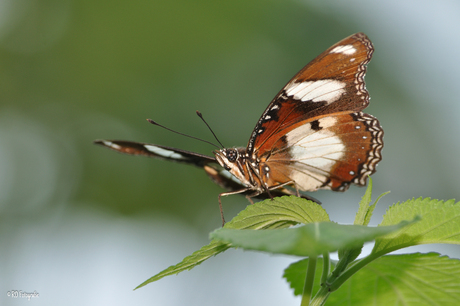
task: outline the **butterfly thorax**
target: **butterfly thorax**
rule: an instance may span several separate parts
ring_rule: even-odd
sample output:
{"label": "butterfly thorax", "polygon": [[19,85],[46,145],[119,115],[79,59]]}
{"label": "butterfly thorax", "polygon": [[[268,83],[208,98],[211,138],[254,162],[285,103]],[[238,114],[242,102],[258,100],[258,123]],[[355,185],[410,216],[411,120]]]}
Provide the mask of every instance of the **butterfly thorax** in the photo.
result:
{"label": "butterfly thorax", "polygon": [[253,190],[261,192],[264,190],[263,185],[262,179],[260,175],[259,166],[260,162],[247,154],[246,148],[225,148],[218,151],[213,152],[218,162],[224,169],[228,171],[238,179],[244,185],[248,187]]}

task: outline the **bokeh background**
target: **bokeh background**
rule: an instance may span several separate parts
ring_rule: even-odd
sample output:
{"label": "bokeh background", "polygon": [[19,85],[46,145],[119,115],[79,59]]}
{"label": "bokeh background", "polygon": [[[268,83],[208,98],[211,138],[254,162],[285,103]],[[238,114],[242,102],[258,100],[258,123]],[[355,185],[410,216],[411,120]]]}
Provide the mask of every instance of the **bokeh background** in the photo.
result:
{"label": "bokeh background", "polygon": [[[284,268],[297,258],[230,250],[192,270],[133,291],[138,284],[208,243],[208,233],[221,225],[216,195],[221,192],[200,169],[146,158],[121,155],[92,145],[94,138],[121,139],[155,143],[210,154],[211,146],[167,132],[146,122],[149,117],[177,130],[211,140],[212,136],[195,114],[200,109],[225,146],[245,146],[259,116],[273,97],[292,76],[319,53],[346,36],[362,31],[370,37],[376,48],[366,79],[372,100],[366,111],[378,117],[386,132],[383,158],[374,177],[374,195],[391,190],[375,210],[372,225],[378,224],[387,207],[393,203],[420,196],[442,199],[460,198],[459,130],[460,6],[459,1],[259,1],[196,1],[0,0],[0,305],[25,305],[28,300],[7,298],[8,290],[37,291],[40,296],[32,301],[33,305],[299,305],[281,276]],[[334,221],[352,223],[363,188],[353,187],[346,193],[318,192],[313,195],[320,199]],[[228,220],[249,204],[242,196],[224,197],[224,209]],[[460,247],[431,245],[409,251],[436,251],[460,258]]]}

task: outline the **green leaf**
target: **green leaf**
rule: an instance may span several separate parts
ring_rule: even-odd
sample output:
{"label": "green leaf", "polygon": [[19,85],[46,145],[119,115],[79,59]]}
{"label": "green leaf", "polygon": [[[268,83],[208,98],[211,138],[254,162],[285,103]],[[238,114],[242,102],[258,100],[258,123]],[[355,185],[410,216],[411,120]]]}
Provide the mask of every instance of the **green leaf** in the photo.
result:
{"label": "green leaf", "polygon": [[[329,296],[326,305],[351,305],[356,306],[367,305],[458,305],[460,298],[460,261],[456,259],[450,259],[446,256],[440,256],[436,253],[422,254],[416,253],[401,255],[388,255],[380,257],[360,270],[338,289]],[[297,282],[292,281],[290,285],[295,284],[295,293],[299,289]]]}
{"label": "green leaf", "polygon": [[403,221],[400,224],[386,227],[370,227],[354,225],[341,225],[330,222],[325,222],[309,224],[295,228],[275,229],[261,231],[249,230],[238,230],[225,228],[214,231],[210,236],[225,243],[231,243],[233,247],[241,247],[245,249],[263,251],[274,253],[302,256],[317,256],[327,252],[334,252],[341,248],[349,247],[351,248],[360,246],[362,243],[373,240],[377,237],[387,234],[402,228],[411,222]]}
{"label": "green leaf", "polygon": [[175,265],[171,266],[152,277],[145,281],[141,284],[134,289],[140,288],[150,283],[158,280],[166,276],[177,274],[183,271],[191,269],[200,264],[209,258],[214,256],[230,248],[230,245],[216,241],[212,241],[211,243],[203,247],[199,250],[195,252],[191,255],[186,257],[179,263]]}
{"label": "green leaf", "polygon": [[377,204],[382,197],[390,193],[390,191],[383,193],[375,200],[375,202],[370,206],[369,207],[365,217],[364,222],[362,225],[368,225],[372,216],[374,210]]}
{"label": "green leaf", "polygon": [[422,220],[399,231],[377,239],[372,252],[374,254],[385,254],[395,250],[414,245],[434,243],[439,243],[460,244],[460,205],[455,204],[454,200],[445,201],[418,198],[410,200],[400,204],[399,203],[390,207],[385,215],[381,224],[385,226],[398,223],[404,220],[410,220],[417,216],[421,216]]}
{"label": "green leaf", "polygon": [[[370,207],[369,205],[371,201],[373,183],[371,178],[369,176],[369,183],[365,193],[362,198],[359,204],[359,208],[354,221],[354,225],[368,225],[372,216],[372,214],[380,198],[389,192],[383,194],[379,196],[375,202]],[[360,246],[352,248],[347,247],[339,250],[338,254],[340,259],[344,259],[347,264],[351,262],[358,257],[362,250],[363,244],[360,245]],[[341,269],[346,267],[345,264]]]}
{"label": "green leaf", "polygon": [[357,213],[356,214],[354,224],[357,225],[368,225],[363,223],[369,210],[369,205],[371,201],[373,183],[372,185],[372,180],[369,176],[369,183],[365,193],[362,198],[359,204],[359,208]]}
{"label": "green leaf", "polygon": [[[283,276],[289,284],[292,289],[293,289],[296,296],[302,294],[306,278],[306,274],[308,263],[308,258],[299,261],[291,264],[285,270]],[[314,283],[313,292],[317,292],[319,290],[322,271],[323,265],[323,258],[318,258],[317,263]],[[331,267],[334,269],[336,262],[331,260]]]}
{"label": "green leaf", "polygon": [[371,202],[372,189],[373,183],[371,178],[369,176],[369,184],[364,195],[361,200],[359,204],[359,209],[355,217],[354,225],[368,225],[372,216],[372,214],[379,200],[385,195],[389,193],[389,192],[384,193],[379,196],[373,204],[369,206]]}
{"label": "green leaf", "polygon": [[286,227],[300,223],[306,224],[316,222],[329,221],[329,217],[325,210],[317,203],[294,196],[285,196],[263,201],[250,205],[231,221],[224,228],[251,229],[265,229]]}
{"label": "green leaf", "polygon": [[361,254],[364,243],[363,243],[358,246],[359,247],[349,248],[344,248],[339,250],[338,254],[340,261],[341,259],[340,271],[336,271],[337,273],[341,273],[348,265],[350,263],[353,261]]}
{"label": "green leaf", "polygon": [[[295,224],[330,220],[324,209],[316,203],[293,196],[286,196],[268,200],[262,201],[248,207],[237,215],[234,219],[225,224],[224,228],[229,229],[268,229],[285,228]],[[229,244],[214,240],[191,255],[186,257],[178,264],[171,266],[150,278],[135,288],[136,289],[144,286],[149,283],[156,281],[166,276],[177,274],[183,271],[189,270],[200,264],[209,258],[215,256],[231,247]]]}

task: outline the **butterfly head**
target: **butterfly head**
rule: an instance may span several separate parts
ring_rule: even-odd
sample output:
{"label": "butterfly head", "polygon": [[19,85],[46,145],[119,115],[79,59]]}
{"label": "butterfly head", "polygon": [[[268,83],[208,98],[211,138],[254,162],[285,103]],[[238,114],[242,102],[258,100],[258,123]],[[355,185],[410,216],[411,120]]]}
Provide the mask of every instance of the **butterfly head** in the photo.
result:
{"label": "butterfly head", "polygon": [[215,156],[217,161],[224,169],[228,171],[244,184],[244,185],[249,186],[253,185],[248,179],[245,175],[246,165],[246,157],[244,148],[225,148],[213,152]]}

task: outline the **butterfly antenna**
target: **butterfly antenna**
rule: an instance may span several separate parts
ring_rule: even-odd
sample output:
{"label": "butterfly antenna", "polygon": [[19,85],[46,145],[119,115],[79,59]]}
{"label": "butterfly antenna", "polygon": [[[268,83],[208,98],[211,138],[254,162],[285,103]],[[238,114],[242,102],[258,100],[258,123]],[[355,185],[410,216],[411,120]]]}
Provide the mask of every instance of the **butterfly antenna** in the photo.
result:
{"label": "butterfly antenna", "polygon": [[221,146],[223,149],[224,147],[215,134],[209,125],[205,120],[202,115],[201,112],[197,111],[196,112],[197,114],[206,125],[213,135],[216,140]]}
{"label": "butterfly antenna", "polygon": [[208,141],[192,136],[185,134],[179,132],[166,127],[158,123],[151,119],[147,119],[147,121],[154,125],[158,126],[169,131],[186,137],[190,138],[207,143],[212,145],[219,149],[220,149],[217,145]]}

